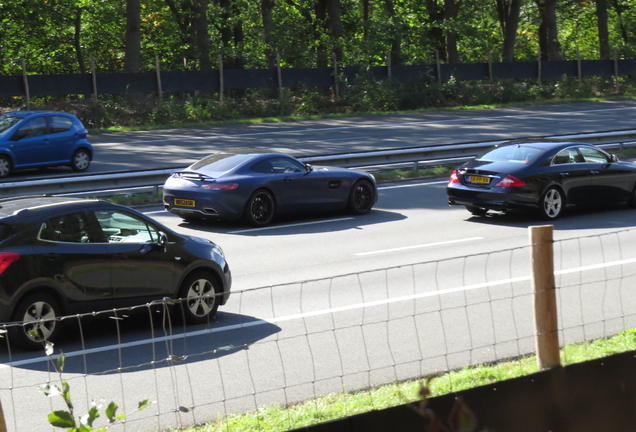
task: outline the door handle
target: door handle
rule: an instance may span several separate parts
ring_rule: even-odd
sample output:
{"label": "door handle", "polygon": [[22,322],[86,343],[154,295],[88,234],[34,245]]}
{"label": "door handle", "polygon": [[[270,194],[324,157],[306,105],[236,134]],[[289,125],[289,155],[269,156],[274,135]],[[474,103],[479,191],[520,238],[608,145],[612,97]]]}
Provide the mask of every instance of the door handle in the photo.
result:
{"label": "door handle", "polygon": [[590,171],[592,175],[596,175],[599,174],[599,171],[591,170],[593,171]]}
{"label": "door handle", "polygon": [[561,172],[560,175],[561,177],[565,177],[569,176],[569,173],[567,172]]}
{"label": "door handle", "polygon": [[59,254],[57,254],[49,253],[48,255],[47,253],[46,259],[49,261],[55,261],[59,259]]}
{"label": "door handle", "polygon": [[294,179],[290,177],[286,177],[285,176],[284,181],[290,182],[295,180]]}
{"label": "door handle", "polygon": [[122,261],[127,260],[127,255],[123,254],[114,254],[113,257],[114,259]]}

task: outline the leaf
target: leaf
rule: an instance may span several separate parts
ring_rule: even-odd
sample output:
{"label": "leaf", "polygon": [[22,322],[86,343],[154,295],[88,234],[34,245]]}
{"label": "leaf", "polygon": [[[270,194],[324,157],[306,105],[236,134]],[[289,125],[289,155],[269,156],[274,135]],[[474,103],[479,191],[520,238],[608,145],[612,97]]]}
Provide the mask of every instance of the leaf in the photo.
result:
{"label": "leaf", "polygon": [[451,411],[449,418],[449,423],[452,431],[459,432],[473,432],[478,429],[479,422],[476,416],[461,398],[458,398],[455,403]]}
{"label": "leaf", "polygon": [[49,413],[48,418],[50,424],[56,427],[69,428],[76,426],[75,422],[72,416],[69,412],[65,411],[56,411]]}
{"label": "leaf", "polygon": [[150,403],[149,399],[145,399],[147,400],[141,401],[139,402],[138,406],[138,410],[140,410],[140,411],[146,408]]}
{"label": "leaf", "polygon": [[116,416],[116,412],[118,408],[117,404],[113,402],[110,402],[110,403],[106,409],[105,413],[107,417],[111,423],[117,420]]}
{"label": "leaf", "polygon": [[57,360],[59,371],[61,373],[64,371],[65,357],[64,353],[60,350],[60,352],[59,356]]}
{"label": "leaf", "polygon": [[67,405],[70,410],[73,410],[73,406],[70,395],[70,389],[67,381],[62,381],[63,390],[62,395]]}
{"label": "leaf", "polygon": [[92,427],[93,423],[100,415],[98,410],[96,406],[92,406],[89,410],[87,414],[82,418],[82,423]]}

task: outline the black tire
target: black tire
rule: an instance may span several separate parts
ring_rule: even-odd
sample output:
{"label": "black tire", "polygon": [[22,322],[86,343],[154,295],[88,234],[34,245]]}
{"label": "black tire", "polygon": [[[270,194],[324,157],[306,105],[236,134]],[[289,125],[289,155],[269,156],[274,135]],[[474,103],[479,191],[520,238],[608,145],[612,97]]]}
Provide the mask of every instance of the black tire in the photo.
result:
{"label": "black tire", "polygon": [[2,155],[0,155],[0,178],[4,178],[8,176],[11,172],[12,168],[12,164],[10,159],[6,156]]}
{"label": "black tire", "polygon": [[188,324],[200,324],[208,322],[215,315],[221,300],[218,296],[221,292],[220,286],[216,279],[206,272],[202,271],[195,271],[186,278],[183,282],[179,292],[179,298],[182,299],[178,307],[181,314]]}
{"label": "black tire", "polygon": [[628,206],[632,208],[636,208],[636,184],[633,189],[631,197],[627,202]]}
{"label": "black tire", "polygon": [[[9,334],[12,342],[21,347],[30,350],[43,349],[45,341],[49,341],[53,342],[58,336],[62,327],[62,322],[57,319],[61,316],[61,308],[56,300],[48,294],[41,293],[28,296],[20,302],[13,316],[13,320],[17,322],[25,322],[25,324],[20,326],[10,327]],[[37,336],[29,333],[34,331],[37,332]]]}
{"label": "black tire", "polygon": [[556,219],[562,215],[565,204],[565,197],[560,189],[552,187],[547,190],[540,199],[538,212],[541,219],[548,220],[552,220]]}
{"label": "black tire", "polygon": [[87,170],[90,165],[91,160],[89,152],[85,149],[79,149],[74,152],[71,161],[71,168],[76,172],[83,172]]}
{"label": "black tire", "polygon": [[349,195],[348,208],[351,213],[358,215],[366,214],[370,211],[374,204],[375,198],[375,189],[369,180],[358,180],[353,186]]}
{"label": "black tire", "polygon": [[486,209],[474,206],[466,206],[466,208],[472,215],[477,216],[483,216],[487,214],[488,210]]}
{"label": "black tire", "polygon": [[262,189],[254,192],[248,201],[244,216],[245,221],[252,226],[260,227],[268,225],[274,218],[276,209],[276,204],[273,195],[267,190]]}

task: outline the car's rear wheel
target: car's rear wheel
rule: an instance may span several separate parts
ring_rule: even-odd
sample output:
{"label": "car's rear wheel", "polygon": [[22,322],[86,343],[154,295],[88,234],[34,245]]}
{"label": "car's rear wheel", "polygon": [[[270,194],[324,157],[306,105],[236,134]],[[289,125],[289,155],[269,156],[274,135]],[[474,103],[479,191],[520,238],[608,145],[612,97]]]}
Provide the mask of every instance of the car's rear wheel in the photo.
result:
{"label": "car's rear wheel", "polygon": [[634,186],[631,197],[627,202],[628,205],[632,208],[636,208],[636,185],[634,185]]}
{"label": "car's rear wheel", "polygon": [[548,189],[541,198],[539,204],[539,215],[542,219],[551,220],[558,218],[562,214],[565,203],[565,199],[560,189],[552,187]]}
{"label": "car's rear wheel", "polygon": [[12,168],[12,164],[10,159],[6,156],[1,156],[0,154],[0,178],[2,178],[7,177],[10,173]]}
{"label": "car's rear wheel", "polygon": [[200,271],[196,271],[187,277],[184,281],[179,292],[179,296],[182,300],[179,308],[186,322],[190,324],[199,324],[208,322],[216,313],[220,300],[217,296],[221,294],[221,289],[216,279],[206,272]]}
{"label": "car's rear wheel", "polygon": [[466,208],[472,215],[477,216],[483,216],[487,214],[488,210],[486,209],[474,206],[466,206]]}
{"label": "car's rear wheel", "polygon": [[374,197],[375,191],[371,183],[367,180],[358,180],[353,186],[350,192],[348,206],[351,212],[359,215],[368,213],[371,209],[374,203]]}
{"label": "car's rear wheel", "polygon": [[18,322],[25,322],[20,326],[10,327],[9,332],[11,339],[15,344],[27,349],[34,350],[43,348],[43,343],[47,341],[54,341],[61,331],[62,323],[58,319],[61,314],[61,309],[57,301],[50,295],[43,293],[39,293],[28,296],[20,302],[15,312],[13,319]]}
{"label": "car's rear wheel", "polygon": [[276,207],[275,201],[273,196],[268,190],[256,190],[249,199],[247,205],[244,217],[246,222],[256,227],[264,226],[270,223],[274,218]]}
{"label": "car's rear wheel", "polygon": [[82,172],[87,170],[89,166],[91,161],[90,159],[90,155],[87,150],[83,149],[77,149],[73,155],[71,161],[71,167],[74,171],[78,172]]}

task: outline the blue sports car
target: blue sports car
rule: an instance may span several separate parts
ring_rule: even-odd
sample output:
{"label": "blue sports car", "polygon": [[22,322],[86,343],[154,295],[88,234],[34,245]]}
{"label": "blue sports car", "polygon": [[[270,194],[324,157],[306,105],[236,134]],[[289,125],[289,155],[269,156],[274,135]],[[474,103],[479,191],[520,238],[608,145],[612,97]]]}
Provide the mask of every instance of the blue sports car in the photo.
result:
{"label": "blue sports car", "polygon": [[185,170],[173,173],[164,184],[163,191],[164,207],[186,220],[205,219],[243,220],[252,226],[266,226],[278,215],[289,213],[334,210],[347,210],[354,214],[367,214],[377,200],[377,190],[374,177],[366,172],[338,167],[312,166],[285,154],[277,153],[259,153],[239,154],[215,153],[193,164]]}
{"label": "blue sports car", "polygon": [[14,111],[0,114],[0,178],[8,176],[13,170],[28,168],[41,168],[57,166],[70,166],[75,172],[82,172],[88,169],[93,156],[93,149],[87,138],[87,131],[79,119],[72,114],[60,112],[32,111]]}

